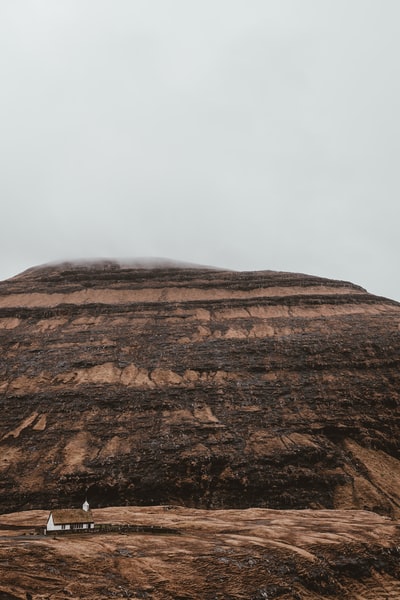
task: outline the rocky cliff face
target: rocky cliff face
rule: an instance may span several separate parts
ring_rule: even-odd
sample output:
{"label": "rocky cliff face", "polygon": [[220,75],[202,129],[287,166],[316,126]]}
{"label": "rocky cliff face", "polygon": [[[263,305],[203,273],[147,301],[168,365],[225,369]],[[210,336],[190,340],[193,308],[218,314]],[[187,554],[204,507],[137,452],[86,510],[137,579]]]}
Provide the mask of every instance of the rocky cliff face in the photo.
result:
{"label": "rocky cliff face", "polygon": [[400,499],[399,424],[398,411],[400,384],[400,304],[374,295],[353,284],[303,275],[275,272],[233,272],[193,267],[126,265],[108,261],[90,264],[64,264],[33,269],[0,284],[0,511],[73,505],[86,495],[94,505],[153,504],[182,504],[196,507],[365,508],[392,515],[399,514]]}

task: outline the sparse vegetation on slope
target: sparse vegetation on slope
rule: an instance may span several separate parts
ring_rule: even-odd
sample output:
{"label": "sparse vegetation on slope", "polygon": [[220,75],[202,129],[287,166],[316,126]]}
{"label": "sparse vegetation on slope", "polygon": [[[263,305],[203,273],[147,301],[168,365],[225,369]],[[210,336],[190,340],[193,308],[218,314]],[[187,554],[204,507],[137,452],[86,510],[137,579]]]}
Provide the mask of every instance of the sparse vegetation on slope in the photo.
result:
{"label": "sparse vegetation on slope", "polygon": [[0,284],[0,340],[2,351],[0,367],[0,503],[1,511],[78,504],[86,493],[96,505],[172,503],[199,507],[366,508],[390,515],[398,514],[400,499],[398,480],[385,475],[399,471],[399,421],[397,415],[400,385],[400,306],[392,301],[376,297],[349,283],[301,275],[271,272],[242,273],[182,267],[137,268],[110,262],[36,268]]}
{"label": "sparse vegetation on slope", "polygon": [[[176,535],[125,533],[62,535],[42,537],[35,535],[18,536],[14,530],[0,532],[0,592],[25,600],[27,592],[35,600],[131,598],[153,600],[260,600],[275,598],[282,600],[315,600],[337,596],[345,600],[397,600],[400,596],[400,538],[398,526],[388,519],[369,512],[355,511],[280,511],[260,509],[211,511],[167,506],[148,508],[109,508],[94,511],[95,522],[137,525],[154,525],[176,531]],[[46,522],[47,511],[5,515],[0,518],[1,525],[42,525]]]}

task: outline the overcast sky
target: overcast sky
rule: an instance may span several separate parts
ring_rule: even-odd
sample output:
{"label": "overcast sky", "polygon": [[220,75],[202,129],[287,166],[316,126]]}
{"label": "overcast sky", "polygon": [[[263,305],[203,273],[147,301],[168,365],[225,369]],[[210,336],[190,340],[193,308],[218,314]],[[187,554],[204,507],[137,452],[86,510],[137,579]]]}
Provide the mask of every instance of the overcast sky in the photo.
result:
{"label": "overcast sky", "polygon": [[0,0],[0,280],[34,265],[57,260],[90,257],[163,257],[242,270],[271,269],[300,272],[353,281],[375,293],[400,300],[400,280],[398,276],[400,197],[399,161],[400,155],[399,0]]}

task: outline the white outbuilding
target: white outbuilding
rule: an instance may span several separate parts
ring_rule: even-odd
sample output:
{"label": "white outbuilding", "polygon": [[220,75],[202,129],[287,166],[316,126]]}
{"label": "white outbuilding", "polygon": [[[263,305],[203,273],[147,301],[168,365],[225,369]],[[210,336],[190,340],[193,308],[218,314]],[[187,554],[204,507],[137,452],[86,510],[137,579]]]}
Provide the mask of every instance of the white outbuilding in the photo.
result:
{"label": "white outbuilding", "polygon": [[46,526],[46,532],[80,530],[89,530],[94,528],[94,521],[92,513],[89,507],[89,503],[85,501],[81,509],[57,509],[50,512]]}

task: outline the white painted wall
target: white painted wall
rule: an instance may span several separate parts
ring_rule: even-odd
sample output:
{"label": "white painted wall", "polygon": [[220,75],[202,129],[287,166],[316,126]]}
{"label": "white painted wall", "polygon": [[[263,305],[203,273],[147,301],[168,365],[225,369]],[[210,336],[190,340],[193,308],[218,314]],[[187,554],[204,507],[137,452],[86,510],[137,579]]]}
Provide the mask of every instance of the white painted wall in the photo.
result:
{"label": "white painted wall", "polygon": [[[71,530],[72,528],[70,524],[60,525],[55,525],[53,519],[52,513],[50,513],[46,527],[47,532],[48,531],[64,531]],[[94,524],[92,523],[85,523],[80,527],[75,529],[92,529],[94,528]]]}

